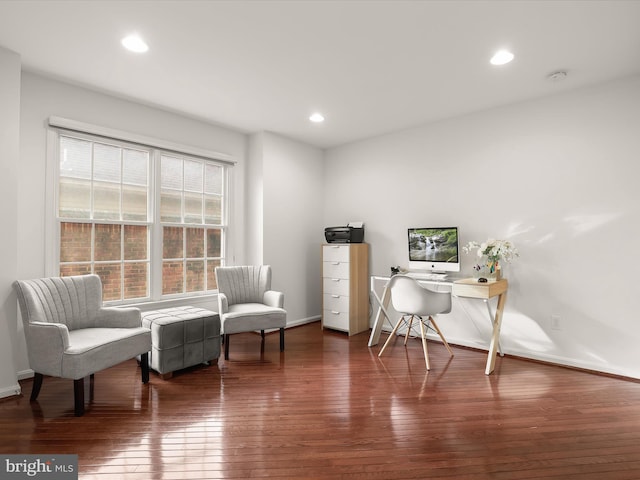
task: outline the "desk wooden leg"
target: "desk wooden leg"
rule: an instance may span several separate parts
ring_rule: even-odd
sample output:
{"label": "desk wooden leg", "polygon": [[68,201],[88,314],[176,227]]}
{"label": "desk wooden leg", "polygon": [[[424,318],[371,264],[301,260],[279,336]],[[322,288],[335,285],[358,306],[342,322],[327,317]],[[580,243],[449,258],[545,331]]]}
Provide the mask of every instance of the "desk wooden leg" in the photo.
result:
{"label": "desk wooden leg", "polygon": [[499,342],[501,325],[504,307],[506,302],[506,292],[499,295],[495,316],[493,323],[493,329],[485,372],[486,376],[492,373],[494,369]]}
{"label": "desk wooden leg", "polygon": [[[489,319],[493,327],[493,325],[495,316],[492,311],[490,304],[490,301],[487,299],[485,299],[484,302],[486,305],[488,313]],[[500,356],[504,356],[504,354],[501,347],[500,343],[498,340],[497,349],[498,353]]]}
{"label": "desk wooden leg", "polygon": [[385,318],[389,318],[385,308],[389,305],[390,293],[389,289],[385,285],[381,300],[372,288],[372,293],[378,303],[378,307],[371,333],[368,345],[370,347],[374,346],[378,344],[382,328]]}

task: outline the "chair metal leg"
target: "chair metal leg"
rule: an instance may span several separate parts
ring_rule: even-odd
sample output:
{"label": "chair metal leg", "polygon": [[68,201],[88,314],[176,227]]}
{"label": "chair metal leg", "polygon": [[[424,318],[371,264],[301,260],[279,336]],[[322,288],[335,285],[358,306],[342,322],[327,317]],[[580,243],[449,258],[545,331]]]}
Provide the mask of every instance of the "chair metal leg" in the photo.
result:
{"label": "chair metal leg", "polygon": [[280,350],[282,353],[285,349],[285,331],[284,327],[281,327],[280,330]]}
{"label": "chair metal leg", "polygon": [[398,321],[380,351],[378,355],[380,357],[387,346],[395,335],[404,317],[402,315]]}
{"label": "chair metal leg", "polygon": [[261,338],[263,342],[265,338],[265,331],[263,330],[261,330]]}
{"label": "chair metal leg", "polygon": [[82,416],[84,413],[84,378],[74,380],[74,410],[75,416]]}
{"label": "chair metal leg", "polygon": [[225,344],[224,350],[224,354],[225,360],[228,360],[229,358],[229,334],[224,334],[224,346]]}
{"label": "chair metal leg", "polygon": [[149,382],[149,371],[148,352],[146,352],[141,355],[141,359],[140,363],[141,367],[141,375],[142,383],[146,384],[147,383]]}
{"label": "chair metal leg", "polygon": [[35,401],[37,398],[41,389],[43,381],[43,375],[39,373],[34,373],[34,377],[31,395],[30,397],[30,401]]}
{"label": "chair metal leg", "polygon": [[448,351],[449,351],[451,357],[455,356],[454,355],[448,343],[444,337],[442,333],[437,324],[432,316],[430,316],[429,319],[431,322],[434,328],[440,337]]}
{"label": "chair metal leg", "polygon": [[425,327],[423,321],[421,320],[420,322],[421,334],[423,349],[426,367],[427,370],[430,370],[430,363],[429,361],[427,345]]}

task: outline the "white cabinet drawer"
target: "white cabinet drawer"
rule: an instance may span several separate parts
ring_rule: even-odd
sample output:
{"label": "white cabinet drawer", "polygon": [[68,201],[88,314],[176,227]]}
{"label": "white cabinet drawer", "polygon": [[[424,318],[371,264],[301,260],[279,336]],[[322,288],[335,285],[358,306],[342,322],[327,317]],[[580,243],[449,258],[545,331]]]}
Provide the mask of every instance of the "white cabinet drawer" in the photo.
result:
{"label": "white cabinet drawer", "polygon": [[323,292],[327,294],[335,294],[347,296],[349,295],[349,280],[345,279],[329,278],[323,278]]}
{"label": "white cabinet drawer", "polygon": [[332,261],[334,262],[324,261],[323,264],[323,277],[349,279],[349,262]]}
{"label": "white cabinet drawer", "polygon": [[343,312],[349,312],[349,297],[344,295],[335,294],[331,294],[325,293],[324,296],[323,308],[326,310],[336,311]]}
{"label": "white cabinet drawer", "polygon": [[369,247],[367,243],[357,244],[341,243],[337,244],[323,244],[321,248],[322,262],[321,266],[323,287],[322,308],[322,327],[343,331],[351,335],[366,331],[369,327],[369,292],[367,287],[369,279],[368,275]]}
{"label": "white cabinet drawer", "polygon": [[349,332],[349,314],[346,312],[340,312],[328,310],[324,310],[323,315],[323,326],[329,328],[345,331]]}
{"label": "white cabinet drawer", "polygon": [[350,245],[323,245],[323,260],[326,262],[348,262],[350,257]]}

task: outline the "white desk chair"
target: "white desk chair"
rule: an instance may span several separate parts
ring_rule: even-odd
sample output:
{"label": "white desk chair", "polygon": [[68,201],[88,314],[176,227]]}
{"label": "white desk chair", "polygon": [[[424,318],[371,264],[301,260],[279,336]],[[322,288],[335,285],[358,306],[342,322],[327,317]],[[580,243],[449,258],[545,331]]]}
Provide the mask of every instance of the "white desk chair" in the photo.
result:
{"label": "white desk chair", "polygon": [[[447,313],[451,312],[451,292],[436,292],[423,287],[413,278],[403,275],[396,275],[391,278],[388,286],[393,307],[401,316],[380,351],[378,357],[382,354],[396,333],[401,324],[407,324],[407,331],[405,336],[404,345],[406,346],[407,341],[414,319],[419,320],[424,356],[427,370],[430,370],[426,338],[426,329],[431,328],[437,332],[452,357],[453,353],[437,324],[433,317],[435,314]],[[409,317],[408,322],[405,317]]]}

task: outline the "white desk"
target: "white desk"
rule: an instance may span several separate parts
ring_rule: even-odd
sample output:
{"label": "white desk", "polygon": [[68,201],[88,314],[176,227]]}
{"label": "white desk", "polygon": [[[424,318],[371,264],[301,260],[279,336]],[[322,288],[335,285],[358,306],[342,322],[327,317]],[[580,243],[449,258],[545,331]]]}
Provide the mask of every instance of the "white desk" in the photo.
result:
{"label": "white desk", "polygon": [[[450,286],[452,295],[459,297],[482,299],[486,302],[492,327],[492,335],[489,348],[485,374],[488,375],[494,371],[497,352],[500,348],[499,341],[501,325],[508,287],[508,283],[506,279],[484,283],[478,283],[476,279],[468,278],[457,279],[453,278],[442,280],[417,280],[421,283],[432,286],[443,285]],[[391,322],[387,309],[390,299],[390,293],[386,285],[391,277],[377,276],[372,276],[370,282],[370,290],[378,305],[368,345],[370,347],[377,345],[385,318]],[[382,297],[379,297],[374,288],[375,281],[385,282]],[[498,300],[495,315],[491,311],[488,299],[498,296]]]}

